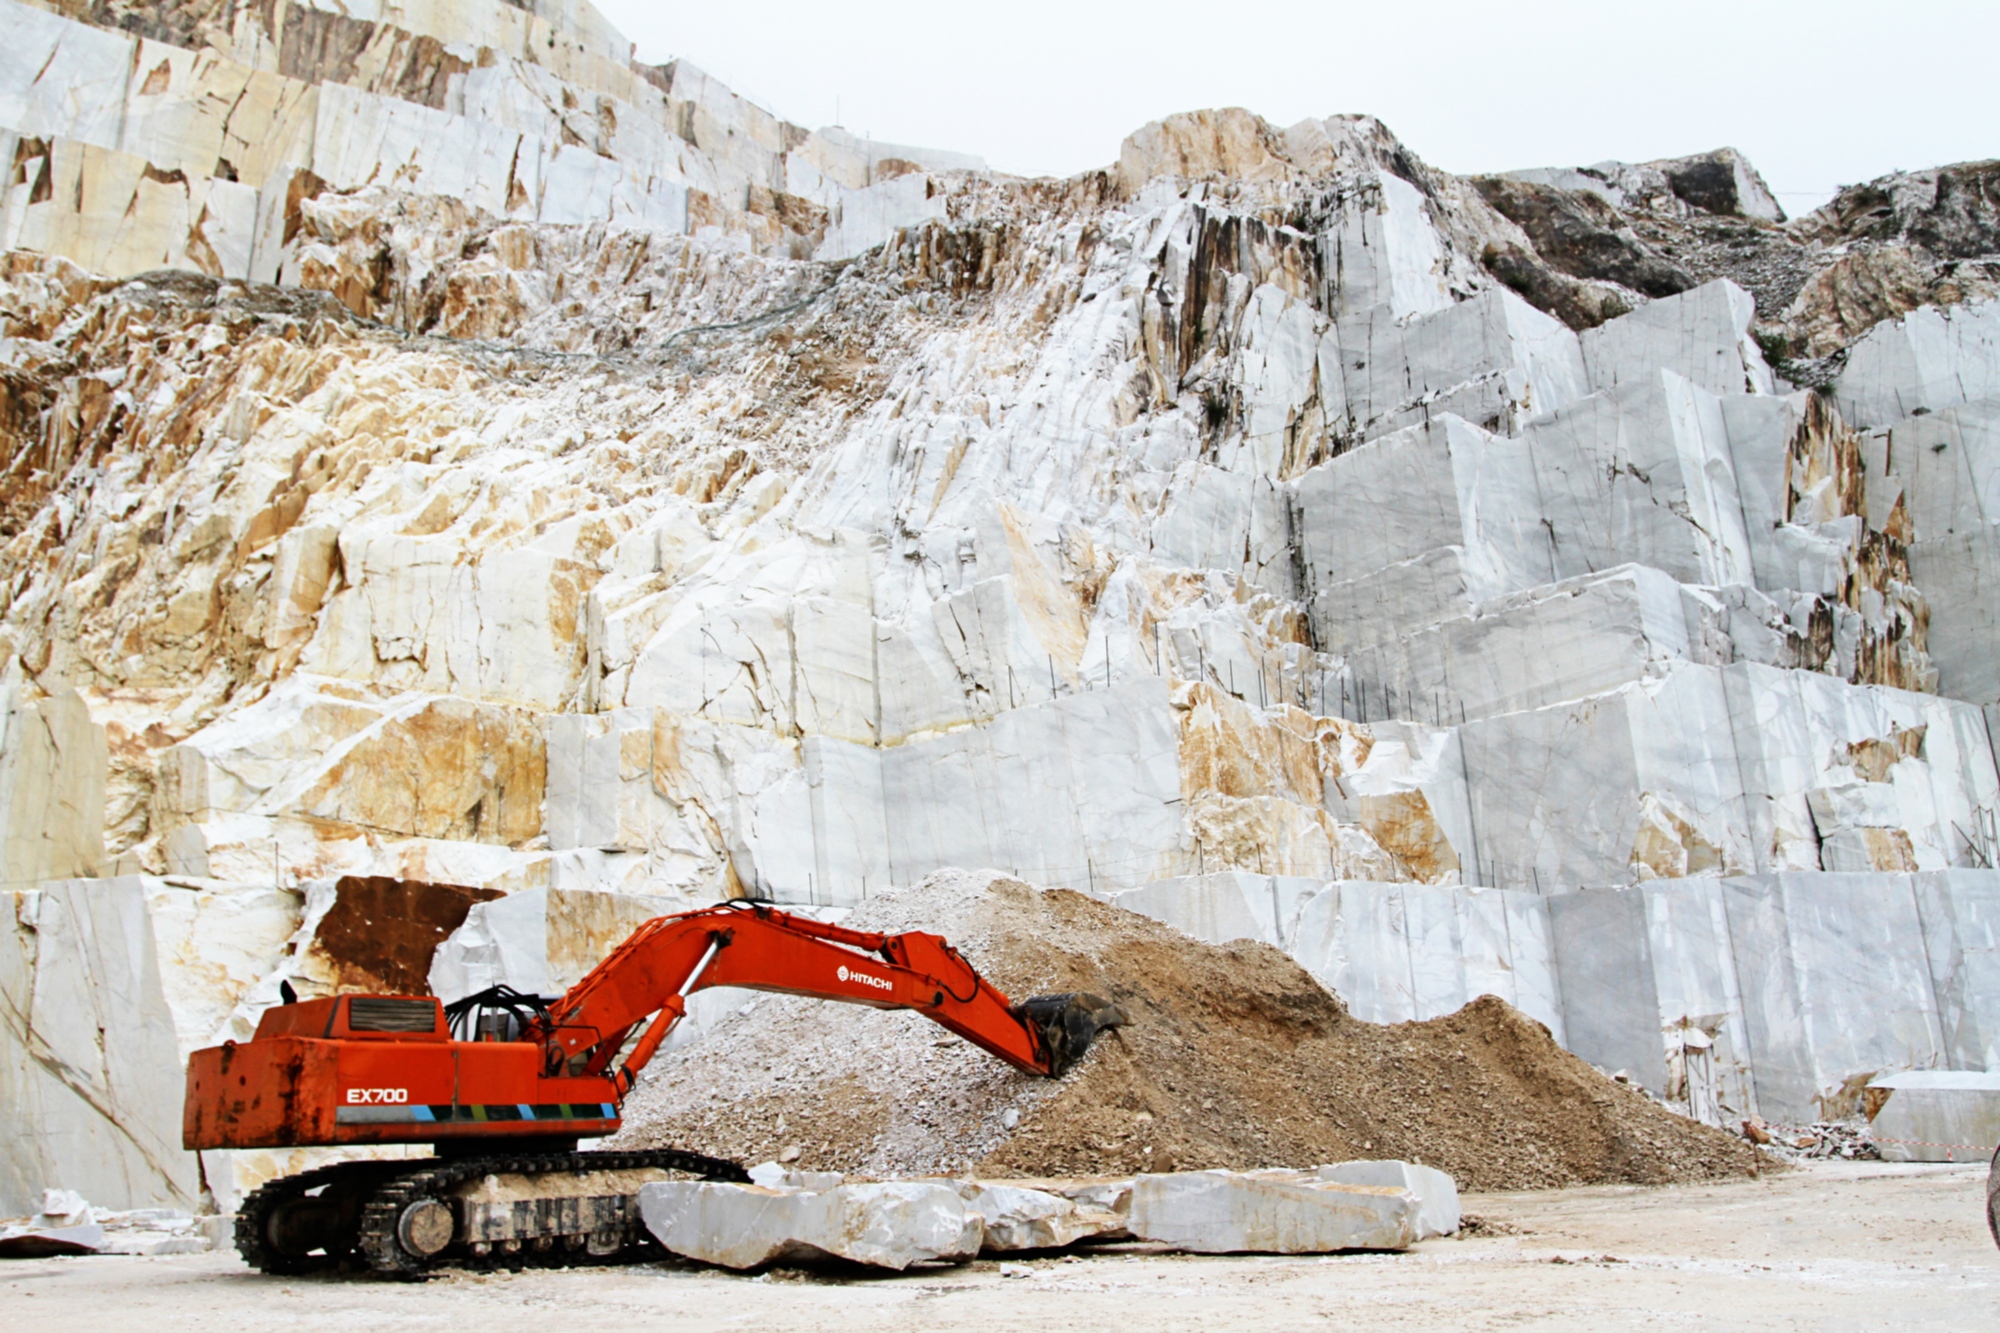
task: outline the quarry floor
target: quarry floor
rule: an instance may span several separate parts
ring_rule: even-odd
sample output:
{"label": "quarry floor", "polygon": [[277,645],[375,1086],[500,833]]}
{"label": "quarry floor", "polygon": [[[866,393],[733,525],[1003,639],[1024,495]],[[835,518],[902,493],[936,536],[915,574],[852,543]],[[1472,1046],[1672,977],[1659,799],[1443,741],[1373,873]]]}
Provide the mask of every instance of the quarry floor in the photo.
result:
{"label": "quarry floor", "polygon": [[1201,1257],[1122,1252],[997,1262],[886,1277],[778,1271],[752,1278],[667,1266],[503,1274],[449,1274],[421,1284],[265,1278],[247,1271],[232,1253],[147,1259],[119,1257],[11,1262],[0,1268],[0,1304],[11,1327],[101,1327],[104,1319],[143,1329],[474,1328],[489,1333],[600,1326],[688,1329],[1058,1330],[1283,1330],[1342,1326],[1435,1330],[1655,1328],[1781,1330],[2000,1328],[2000,1256],[1983,1227],[1984,1167],[1817,1163],[1753,1182],[1655,1189],[1611,1187],[1465,1196],[1466,1212],[1485,1220],[1484,1234],[1428,1242],[1405,1254],[1322,1257]]}

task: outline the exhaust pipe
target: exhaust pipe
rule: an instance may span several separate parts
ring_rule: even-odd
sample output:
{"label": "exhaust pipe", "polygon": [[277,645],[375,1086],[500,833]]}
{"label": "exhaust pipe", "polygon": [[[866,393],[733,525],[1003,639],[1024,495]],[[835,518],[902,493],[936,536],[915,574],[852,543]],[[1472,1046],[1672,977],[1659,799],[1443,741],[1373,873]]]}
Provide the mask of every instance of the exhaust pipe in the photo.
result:
{"label": "exhaust pipe", "polygon": [[1093,993],[1075,992],[1032,997],[1017,1003],[1015,1013],[1031,1022],[1040,1033],[1049,1058],[1049,1077],[1059,1077],[1084,1057],[1099,1032],[1130,1024],[1131,1020],[1124,1010],[1111,1001]]}

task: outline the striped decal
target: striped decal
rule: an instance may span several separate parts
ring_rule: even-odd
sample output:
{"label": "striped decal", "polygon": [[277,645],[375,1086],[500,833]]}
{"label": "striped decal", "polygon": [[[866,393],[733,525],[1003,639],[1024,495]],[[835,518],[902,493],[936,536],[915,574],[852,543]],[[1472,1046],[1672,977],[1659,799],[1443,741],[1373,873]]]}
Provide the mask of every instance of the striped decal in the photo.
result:
{"label": "striped decal", "polygon": [[610,1103],[580,1104],[455,1104],[392,1106],[338,1107],[336,1113],[336,1124],[431,1124],[450,1125],[499,1122],[589,1121],[617,1119],[617,1108]]}

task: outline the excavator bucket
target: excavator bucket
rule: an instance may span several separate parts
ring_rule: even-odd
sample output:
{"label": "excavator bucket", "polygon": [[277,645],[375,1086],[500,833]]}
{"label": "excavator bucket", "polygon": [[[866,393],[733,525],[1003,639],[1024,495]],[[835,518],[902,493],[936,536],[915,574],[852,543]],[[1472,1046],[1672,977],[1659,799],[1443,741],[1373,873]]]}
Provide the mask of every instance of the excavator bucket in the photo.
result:
{"label": "excavator bucket", "polygon": [[1015,1012],[1035,1025],[1041,1034],[1050,1058],[1050,1076],[1060,1076],[1084,1056],[1100,1031],[1130,1024],[1131,1020],[1124,1010],[1110,1000],[1092,993],[1075,992],[1032,997],[1017,1003]]}

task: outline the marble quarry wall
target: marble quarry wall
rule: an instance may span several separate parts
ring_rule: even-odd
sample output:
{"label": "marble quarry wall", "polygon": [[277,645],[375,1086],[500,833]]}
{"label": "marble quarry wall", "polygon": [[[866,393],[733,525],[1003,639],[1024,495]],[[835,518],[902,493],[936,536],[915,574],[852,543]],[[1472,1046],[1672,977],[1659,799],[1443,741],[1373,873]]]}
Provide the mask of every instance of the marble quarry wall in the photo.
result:
{"label": "marble quarry wall", "polygon": [[1878,181],[1790,222],[1739,154],[1461,179],[1433,170],[1368,116],[1274,126],[1238,109],[1174,116],[1133,133],[1110,168],[1062,181],[1007,178],[970,157],[790,125],[683,62],[650,67],[582,0],[161,5],[0,0],[10,39],[0,50],[0,654],[0,1117],[0,1213],[57,1184],[112,1206],[217,1200],[311,1154],[185,1155],[176,1146],[181,1058],[251,1028],[279,990],[562,988],[647,915],[748,894],[838,915],[879,887],[971,865],[1100,894],[1214,940],[1250,936],[1290,951],[1371,1021],[1425,1017],[1493,992],[1539,1018],[1572,1049],[1708,1120],[1836,1114],[1885,1069],[1999,1069],[2000,305],[1980,162]]}

